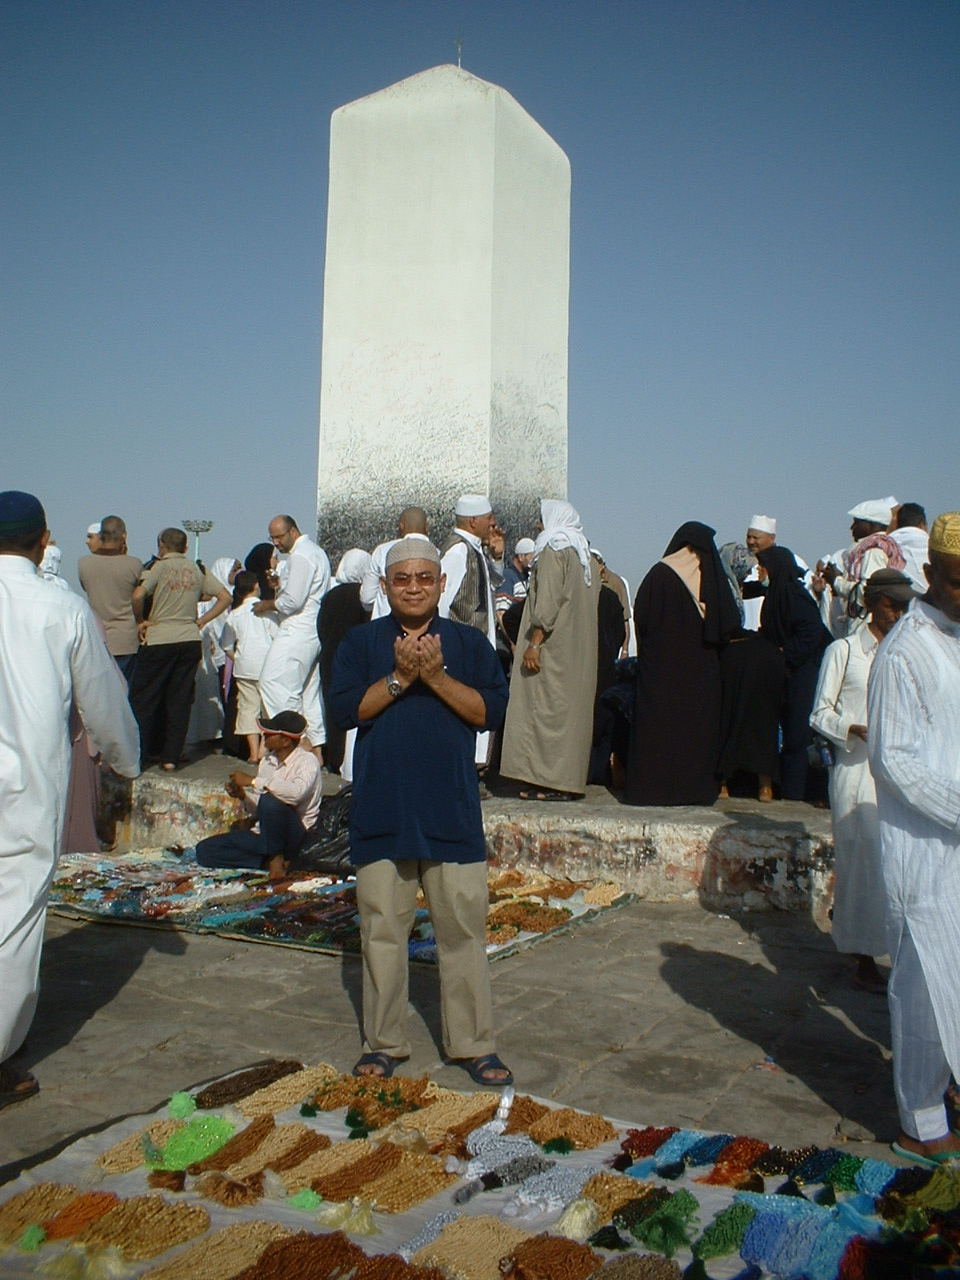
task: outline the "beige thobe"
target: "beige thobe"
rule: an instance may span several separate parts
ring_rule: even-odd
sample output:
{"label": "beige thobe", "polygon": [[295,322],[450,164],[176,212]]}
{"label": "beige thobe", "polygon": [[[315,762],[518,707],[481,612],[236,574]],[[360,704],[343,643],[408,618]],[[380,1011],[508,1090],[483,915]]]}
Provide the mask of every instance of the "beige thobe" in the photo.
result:
{"label": "beige thobe", "polygon": [[[585,584],[583,568],[573,547],[558,551],[546,546],[532,569],[512,674],[504,734],[501,771],[504,775],[550,789],[584,793],[589,766],[597,677],[599,570],[594,568],[590,587]],[[546,634],[540,652],[540,673],[526,671],[521,660],[533,627],[541,627]]]}

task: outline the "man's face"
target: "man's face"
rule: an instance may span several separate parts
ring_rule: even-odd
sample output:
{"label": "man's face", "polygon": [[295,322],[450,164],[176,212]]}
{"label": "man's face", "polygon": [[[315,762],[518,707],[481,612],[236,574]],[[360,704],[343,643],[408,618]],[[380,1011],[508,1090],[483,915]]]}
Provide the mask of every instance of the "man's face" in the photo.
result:
{"label": "man's face", "polygon": [[882,636],[886,636],[907,609],[907,602],[896,601],[884,596],[880,596],[871,607],[871,619]]}
{"label": "man's face", "polygon": [[89,533],[86,536],[86,543],[91,554],[95,553],[102,546],[99,534]]}
{"label": "man's face", "polygon": [[516,556],[517,563],[525,570],[532,564],[535,552],[525,552]]}
{"label": "man's face", "polygon": [[492,511],[483,515],[471,517],[465,522],[467,529],[483,542],[487,541],[496,526],[496,520]]}
{"label": "man's face", "polygon": [[439,566],[428,560],[406,560],[389,567],[386,578],[382,580],[391,610],[395,615],[409,622],[417,624],[427,621],[436,612],[446,576],[441,574]]}
{"label": "man's face", "polygon": [[268,531],[271,543],[280,551],[288,554],[293,547],[299,535],[295,527],[286,528],[285,521],[276,518],[268,527]]}
{"label": "man's face", "polygon": [[951,556],[939,554],[931,554],[931,562],[923,567],[929,586],[929,594],[934,606],[953,622],[960,622],[960,556]]}
{"label": "man's face", "polygon": [[746,545],[749,552],[754,556],[760,551],[766,550],[775,544],[775,535],[752,528],[748,528],[746,535]]}

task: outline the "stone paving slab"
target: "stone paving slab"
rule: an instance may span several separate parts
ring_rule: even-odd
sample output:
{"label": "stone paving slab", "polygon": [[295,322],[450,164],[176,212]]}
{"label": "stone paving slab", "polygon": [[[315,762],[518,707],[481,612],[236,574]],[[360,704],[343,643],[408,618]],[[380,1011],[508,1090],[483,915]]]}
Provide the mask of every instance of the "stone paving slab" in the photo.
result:
{"label": "stone paving slab", "polygon": [[[852,988],[850,966],[807,917],[782,911],[718,916],[695,902],[631,903],[574,931],[503,959],[491,968],[498,1023],[498,1049],[515,1072],[518,1088],[564,1103],[657,1125],[669,1123],[751,1135],[790,1146],[812,1142],[824,1147],[846,1136],[855,1154],[884,1156],[897,1127],[892,1091],[886,1001]],[[328,1061],[347,1071],[359,1055],[360,967],[355,957],[331,957],[213,937],[49,918],[40,1003],[23,1058],[42,1083],[40,1096],[0,1112],[0,1180],[89,1128],[161,1105],[175,1090],[274,1056]],[[470,1085],[462,1071],[441,1061],[437,973],[417,966],[411,968],[411,1070],[458,1088]]]}

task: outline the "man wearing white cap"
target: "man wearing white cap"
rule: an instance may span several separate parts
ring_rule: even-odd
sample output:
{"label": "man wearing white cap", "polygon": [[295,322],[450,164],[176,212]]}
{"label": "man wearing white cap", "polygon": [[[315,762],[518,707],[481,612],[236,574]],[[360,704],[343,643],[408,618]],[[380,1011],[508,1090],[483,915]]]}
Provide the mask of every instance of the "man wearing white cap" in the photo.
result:
{"label": "man wearing white cap", "polygon": [[96,554],[99,550],[101,546],[101,522],[98,521],[88,526],[86,537],[86,543],[90,554]]}
{"label": "man wearing white cap", "polygon": [[[496,623],[490,565],[485,547],[497,527],[489,497],[478,494],[464,494],[458,500],[455,510],[455,527],[441,548],[442,568],[446,583],[441,595],[439,607],[440,616],[475,627],[485,633],[491,645],[496,648]],[[490,747],[490,734],[481,732],[477,737],[476,760],[479,767],[487,763]]]}
{"label": "man wearing white cap", "polygon": [[893,965],[888,988],[895,1088],[902,1129],[893,1149],[925,1166],[960,1160],[960,1137],[951,1128],[943,1099],[952,1075],[960,1080],[960,988],[955,977],[960,949],[960,511],[939,516],[931,526],[926,574],[929,588],[881,645],[871,671],[868,692],[868,758],[876,782],[882,871],[886,895],[887,948]]}
{"label": "man wearing white cap", "polygon": [[827,624],[836,635],[852,634],[866,624],[867,613],[863,601],[863,585],[874,572],[888,567],[902,571],[905,566],[905,559],[899,547],[887,533],[897,506],[896,498],[889,497],[861,502],[849,511],[853,544],[842,556],[842,565],[838,566],[831,557],[817,565],[818,574],[830,589],[835,607],[831,607],[831,600],[821,601],[821,616],[827,609],[829,616]]}
{"label": "man wearing white cap", "polygon": [[[756,563],[754,562],[742,585],[744,612],[744,628],[758,632],[760,624],[760,618],[764,597]],[[762,514],[754,514],[751,518],[747,531],[745,541],[748,550],[755,559],[758,551],[764,550],[774,545],[776,541],[777,523],[775,518]]]}

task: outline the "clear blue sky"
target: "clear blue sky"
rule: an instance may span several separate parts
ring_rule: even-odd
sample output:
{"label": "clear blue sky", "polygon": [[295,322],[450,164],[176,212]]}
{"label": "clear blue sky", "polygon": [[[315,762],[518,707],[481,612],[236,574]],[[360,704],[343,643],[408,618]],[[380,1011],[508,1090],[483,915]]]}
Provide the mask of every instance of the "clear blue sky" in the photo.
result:
{"label": "clear blue sky", "polygon": [[313,528],[329,120],[336,107],[438,63],[454,61],[461,33],[464,69],[506,88],[568,153],[573,177],[570,322],[569,493],[591,538],[635,585],[684,519],[714,523],[721,541],[741,537],[754,510],[778,516],[781,540],[809,559],[846,543],[849,505],[892,492],[936,511],[960,508],[960,6],[956,0],[601,2],[327,3],[181,0],[0,0],[0,486],[36,491],[71,571],[87,524],[114,510],[127,518],[132,551],[149,554],[159,527],[196,515],[215,519],[203,558],[245,553],[281,509]]}

